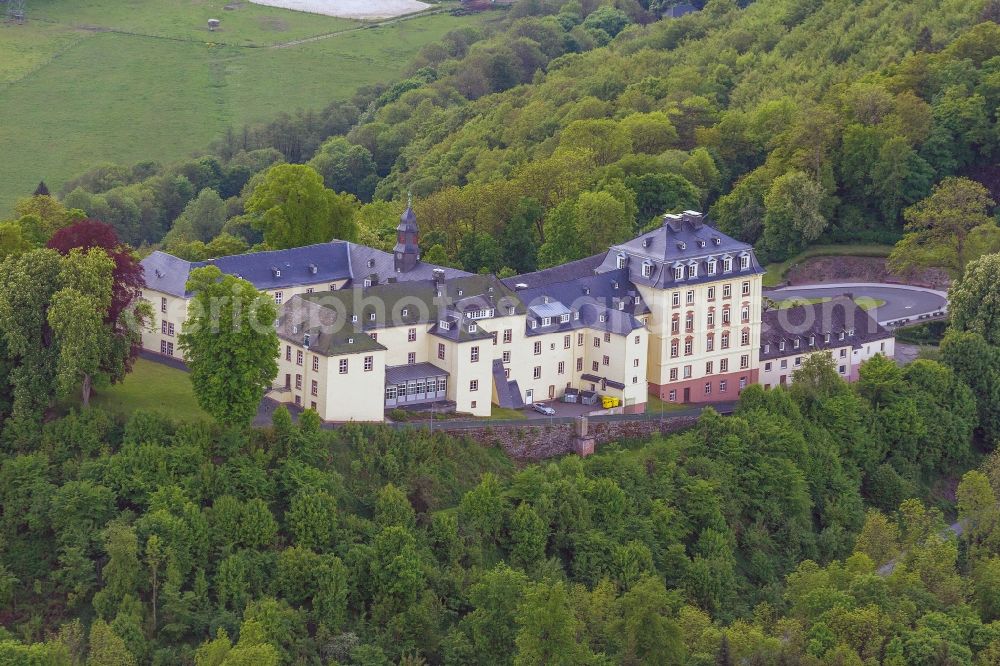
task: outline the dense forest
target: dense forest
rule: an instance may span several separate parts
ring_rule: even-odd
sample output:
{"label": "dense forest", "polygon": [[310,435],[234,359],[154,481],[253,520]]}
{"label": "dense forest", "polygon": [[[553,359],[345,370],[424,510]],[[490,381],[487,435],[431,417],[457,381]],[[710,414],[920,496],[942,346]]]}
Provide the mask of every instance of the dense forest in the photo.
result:
{"label": "dense forest", "polygon": [[[407,190],[413,192],[427,258],[477,271],[518,272],[583,256],[637,231],[665,211],[703,207],[726,232],[756,244],[763,260],[780,259],[817,240],[896,242],[903,232],[903,209],[927,196],[935,183],[948,176],[969,175],[995,187],[996,115],[1000,100],[1000,5],[996,1],[784,0],[740,5],[717,0],[680,19],[654,21],[649,7],[623,0],[615,6],[593,2],[520,0],[499,27],[458,30],[418,54],[405,80],[364,90],[319,112],[286,113],[267,124],[231,131],[201,156],[180,164],[103,165],[63,185],[61,199],[70,210],[111,223],[122,239],[133,244],[160,244],[180,256],[196,259],[277,245],[266,233],[270,208],[253,202],[269,168],[280,162],[308,165],[286,186],[302,188],[318,202],[326,196],[338,235],[386,248]],[[30,200],[21,204],[0,238],[33,224]]]}
{"label": "dense forest", "polygon": [[588,459],[570,458],[517,469],[492,445],[420,431],[358,426],[326,431],[310,411],[296,424],[281,410],[272,429],[240,430],[137,412],[121,425],[96,408],[47,422],[36,444],[11,440],[0,468],[1,629],[0,663],[7,664],[516,664],[862,664],[988,664],[1000,656],[1000,525],[1000,457],[993,455],[958,486],[958,513],[968,526],[960,540],[945,531],[941,511],[912,497],[938,498],[937,481],[971,464],[979,398],[947,364],[922,359],[902,369],[880,356],[867,363],[856,386],[843,383],[828,357],[816,355],[803,364],[789,390],[746,389],[731,418],[709,411],[685,433],[607,447]]}

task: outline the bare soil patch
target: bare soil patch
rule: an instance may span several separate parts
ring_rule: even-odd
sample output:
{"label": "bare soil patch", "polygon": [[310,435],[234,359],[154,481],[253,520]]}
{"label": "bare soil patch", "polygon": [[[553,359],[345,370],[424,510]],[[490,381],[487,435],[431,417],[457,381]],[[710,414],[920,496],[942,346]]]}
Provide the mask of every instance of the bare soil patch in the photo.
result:
{"label": "bare soil patch", "polygon": [[830,282],[870,282],[899,283],[938,289],[946,289],[950,282],[948,275],[939,269],[931,269],[920,271],[911,276],[900,276],[890,272],[886,266],[886,259],[878,257],[821,256],[808,259],[788,270],[786,278],[789,286]]}

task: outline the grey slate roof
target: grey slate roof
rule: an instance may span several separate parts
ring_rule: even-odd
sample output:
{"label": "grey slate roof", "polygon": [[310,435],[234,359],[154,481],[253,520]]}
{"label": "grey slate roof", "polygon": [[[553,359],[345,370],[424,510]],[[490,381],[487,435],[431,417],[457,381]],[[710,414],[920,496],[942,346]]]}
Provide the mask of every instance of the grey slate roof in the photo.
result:
{"label": "grey slate roof", "polygon": [[276,328],[279,338],[283,341],[305,346],[312,352],[326,356],[335,356],[387,349],[365,332],[353,326],[341,324],[337,319],[335,312],[299,296],[295,296],[281,307]]}
{"label": "grey slate roof", "polygon": [[[823,303],[807,304],[779,310],[768,310],[763,313],[761,338],[760,359],[765,360],[796,355],[817,350],[850,346],[857,349],[867,343],[890,338],[894,335],[884,328],[862,308],[847,296],[840,296]],[[825,342],[825,336],[830,333],[830,342]],[[785,350],[780,350],[780,344],[785,341]],[[842,332],[845,340],[839,339]],[[795,348],[796,339],[800,347]],[[814,344],[810,345],[811,337]]]}
{"label": "grey slate roof", "polygon": [[[636,283],[663,289],[675,288],[733,277],[764,273],[754,254],[752,246],[732,238],[708,225],[700,214],[689,211],[679,216],[664,216],[665,223],[660,227],[610,249],[598,270],[602,272],[617,269],[619,256],[625,257],[630,280]],[[693,263],[697,265],[697,277],[675,280],[674,269],[677,265],[686,267]],[[726,256],[733,257],[733,271],[722,274],[722,259]],[[718,261],[716,274],[708,275],[708,261],[712,257]],[[750,256],[749,268],[740,270],[740,256],[745,254]],[[649,277],[643,276],[643,263],[650,263],[652,271]]]}
{"label": "grey slate roof", "polygon": [[415,380],[430,377],[440,377],[449,376],[448,372],[428,362],[421,362],[421,363],[393,366],[387,366],[385,369],[385,380],[387,385],[404,383],[410,380]]}
{"label": "grey slate roof", "polygon": [[503,282],[512,289],[523,283],[528,288],[561,282],[565,282],[593,275],[595,271],[604,261],[607,253],[603,252],[589,257],[553,267],[504,279]]}
{"label": "grey slate roof", "polygon": [[442,270],[446,278],[470,275],[463,271],[420,262],[413,270],[403,273],[396,273],[392,254],[346,241],[335,240],[330,242],[295,248],[227,256],[201,262],[188,262],[161,251],[155,251],[143,260],[148,287],[177,296],[187,296],[184,287],[191,269],[214,264],[224,273],[237,276],[250,282],[259,290],[273,290],[305,284],[319,284],[347,279],[359,285],[370,276],[377,276],[377,282],[423,280],[432,279],[435,269]]}

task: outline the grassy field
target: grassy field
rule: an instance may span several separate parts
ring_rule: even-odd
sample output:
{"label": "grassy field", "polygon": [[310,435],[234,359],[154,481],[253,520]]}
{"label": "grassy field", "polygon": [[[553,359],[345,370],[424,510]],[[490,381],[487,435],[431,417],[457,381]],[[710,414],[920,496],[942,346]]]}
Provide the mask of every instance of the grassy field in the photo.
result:
{"label": "grassy field", "polygon": [[186,420],[211,418],[197,404],[187,373],[162,364],[140,358],[136,361],[133,371],[123,383],[96,391],[92,398],[92,405],[101,407],[113,413],[126,416],[138,409],[158,411],[168,414],[172,417]]}
{"label": "grassy field", "polygon": [[789,269],[795,265],[809,258],[821,256],[852,256],[875,257],[887,257],[893,248],[889,245],[867,244],[836,244],[834,245],[819,245],[808,248],[802,252],[782,262],[773,263],[765,266],[765,274],[763,280],[763,287],[774,287],[780,285],[784,280]]}
{"label": "grassy field", "polygon": [[[361,85],[398,79],[412,55],[424,45],[438,40],[448,31],[496,17],[490,13],[463,17],[435,14],[354,30],[363,23],[243,3],[236,11],[223,11],[218,0],[133,0],[124,4],[105,0],[50,0],[28,3],[29,21],[21,27],[0,23],[0,167],[0,219],[9,212],[16,198],[29,194],[43,178],[53,189],[99,162],[132,163],[147,160],[170,162],[202,150],[229,127],[270,119],[283,111],[321,108],[334,99],[348,97]],[[204,19],[213,14],[224,20],[222,32],[208,33]],[[328,38],[276,48],[275,44],[346,30]]]}

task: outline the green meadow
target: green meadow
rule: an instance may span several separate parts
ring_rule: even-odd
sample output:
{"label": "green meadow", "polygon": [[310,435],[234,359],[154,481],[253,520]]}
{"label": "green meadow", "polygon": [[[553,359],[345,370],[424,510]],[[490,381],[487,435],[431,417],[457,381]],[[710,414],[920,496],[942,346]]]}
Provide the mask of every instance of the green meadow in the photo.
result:
{"label": "green meadow", "polygon": [[[236,2],[238,9],[224,10],[219,0],[37,0],[27,0],[28,21],[22,25],[0,24],[0,218],[9,211],[17,197],[28,195],[43,178],[55,191],[67,180],[100,162],[131,163],[148,160],[169,162],[202,150],[229,127],[270,119],[283,111],[321,108],[335,99],[348,97],[361,85],[393,80],[402,75],[409,60],[422,46],[440,39],[447,31],[484,20],[483,16],[455,17],[446,13],[430,14],[376,25]],[[223,21],[220,32],[208,32],[206,20],[213,16]]]}

